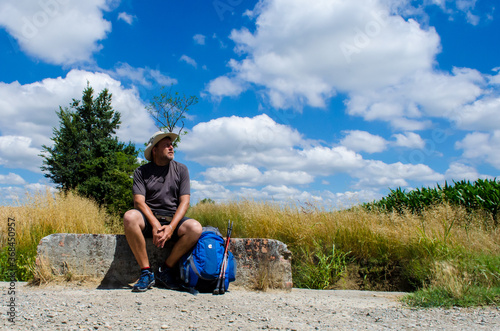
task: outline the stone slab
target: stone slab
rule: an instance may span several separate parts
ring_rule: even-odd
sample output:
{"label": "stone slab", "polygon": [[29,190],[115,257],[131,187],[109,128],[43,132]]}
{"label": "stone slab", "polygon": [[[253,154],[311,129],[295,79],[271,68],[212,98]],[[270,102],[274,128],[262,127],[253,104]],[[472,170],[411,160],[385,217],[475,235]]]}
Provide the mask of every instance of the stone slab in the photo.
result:
{"label": "stone slab", "polygon": [[[60,276],[67,275],[89,277],[99,280],[101,288],[118,288],[125,287],[137,280],[139,272],[139,267],[128,244],[124,235],[85,234],[57,233],[43,238],[38,245],[36,266],[39,271],[50,271],[53,275]],[[232,238],[230,248],[235,258],[237,265],[237,273],[234,285],[253,288],[266,287],[289,290],[292,288],[291,253],[283,242],[271,239]],[[167,245],[162,250],[152,245],[152,239],[148,238],[146,242],[149,259],[152,267],[156,268],[158,264],[165,260],[171,250],[171,246]]]}

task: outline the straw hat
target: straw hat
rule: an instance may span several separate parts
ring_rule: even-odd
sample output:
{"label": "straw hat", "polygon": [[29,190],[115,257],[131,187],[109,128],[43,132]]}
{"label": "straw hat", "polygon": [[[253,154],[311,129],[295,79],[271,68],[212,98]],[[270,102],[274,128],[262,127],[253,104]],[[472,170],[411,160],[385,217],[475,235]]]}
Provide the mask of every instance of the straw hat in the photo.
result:
{"label": "straw hat", "polygon": [[161,140],[166,137],[169,137],[173,143],[177,139],[178,135],[174,133],[170,132],[169,132],[157,131],[159,132],[154,133],[152,137],[151,137],[145,150],[144,151],[144,155],[147,161],[152,161],[152,148]]}

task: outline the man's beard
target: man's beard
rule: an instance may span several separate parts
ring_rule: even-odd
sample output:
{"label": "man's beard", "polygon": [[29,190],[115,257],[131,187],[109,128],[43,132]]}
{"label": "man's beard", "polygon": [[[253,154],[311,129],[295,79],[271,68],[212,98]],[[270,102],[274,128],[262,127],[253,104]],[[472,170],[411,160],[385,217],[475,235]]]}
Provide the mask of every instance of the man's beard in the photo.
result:
{"label": "man's beard", "polygon": [[156,157],[156,163],[162,163],[167,162],[167,163],[173,160],[174,160],[174,155],[160,155]]}

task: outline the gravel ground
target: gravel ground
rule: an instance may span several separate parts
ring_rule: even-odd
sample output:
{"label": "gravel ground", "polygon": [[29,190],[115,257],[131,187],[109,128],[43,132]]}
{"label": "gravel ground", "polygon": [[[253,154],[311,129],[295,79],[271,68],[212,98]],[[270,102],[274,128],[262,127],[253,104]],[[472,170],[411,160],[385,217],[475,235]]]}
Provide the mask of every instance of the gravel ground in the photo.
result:
{"label": "gravel ground", "polygon": [[[468,309],[461,308],[443,309],[417,309],[406,307],[398,299],[405,293],[358,291],[323,291],[294,289],[290,292],[269,291],[258,292],[235,288],[224,295],[200,294],[196,296],[188,293],[155,288],[144,293],[134,293],[126,289],[103,290],[89,285],[54,285],[35,287],[20,283],[15,284],[15,295],[9,294],[9,283],[3,281],[0,285],[2,307],[0,329],[25,330],[74,330],[78,329],[95,330],[209,330],[232,329],[252,330],[259,329],[308,330],[318,329],[353,330],[383,330],[387,329],[406,330],[500,330],[500,308],[495,307]],[[15,323],[10,323],[8,313],[11,297],[15,300]]]}

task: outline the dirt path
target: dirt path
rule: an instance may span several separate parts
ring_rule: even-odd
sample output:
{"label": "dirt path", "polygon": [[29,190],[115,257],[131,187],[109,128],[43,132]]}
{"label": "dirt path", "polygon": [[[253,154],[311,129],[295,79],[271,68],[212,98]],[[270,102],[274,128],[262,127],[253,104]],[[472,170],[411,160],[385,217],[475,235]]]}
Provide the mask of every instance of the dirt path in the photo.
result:
{"label": "dirt path", "polygon": [[[267,329],[300,330],[367,330],[405,329],[414,330],[500,330],[500,309],[496,307],[469,309],[414,309],[406,307],[398,300],[404,293],[356,291],[322,291],[294,289],[290,292],[257,292],[240,289],[234,289],[222,296],[203,294],[198,295],[155,288],[144,293],[134,293],[129,290],[102,290],[87,286],[67,286],[55,285],[39,287],[32,287],[22,283],[15,283],[15,295],[9,294],[9,283],[0,283],[2,307],[0,329],[25,330],[75,330],[79,329],[94,330],[203,330],[240,329],[244,330]],[[12,296],[15,303],[15,324],[10,323],[8,313]]]}

